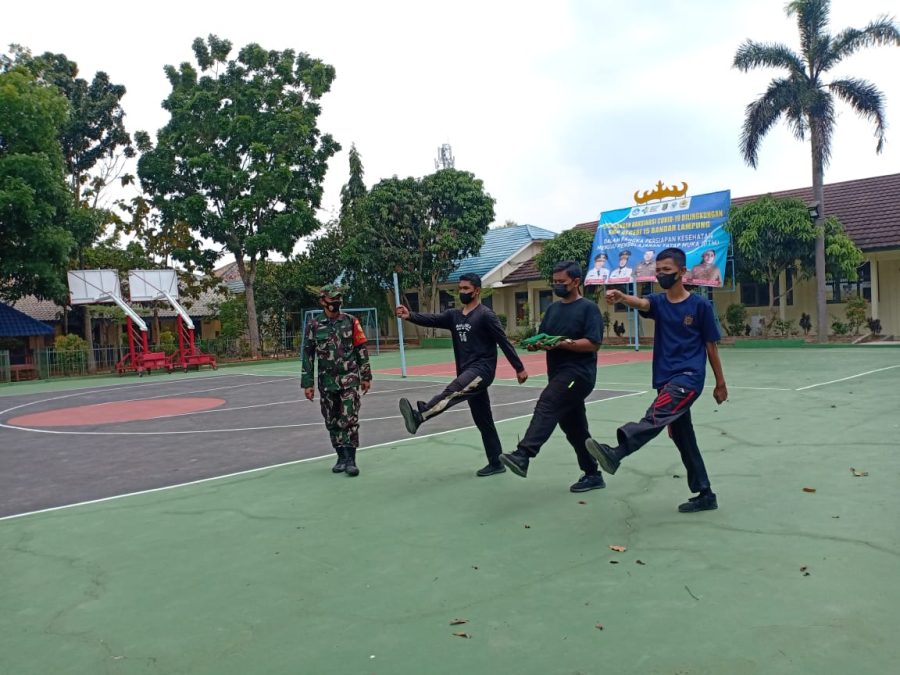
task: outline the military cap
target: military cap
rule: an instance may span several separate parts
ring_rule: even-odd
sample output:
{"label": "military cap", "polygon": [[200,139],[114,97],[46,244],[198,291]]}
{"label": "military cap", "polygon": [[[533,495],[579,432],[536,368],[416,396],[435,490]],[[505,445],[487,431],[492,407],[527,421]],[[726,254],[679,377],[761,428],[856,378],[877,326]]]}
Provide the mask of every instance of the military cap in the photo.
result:
{"label": "military cap", "polygon": [[319,289],[319,295],[323,297],[337,298],[343,296],[348,291],[347,287],[338,283],[330,283],[323,286]]}

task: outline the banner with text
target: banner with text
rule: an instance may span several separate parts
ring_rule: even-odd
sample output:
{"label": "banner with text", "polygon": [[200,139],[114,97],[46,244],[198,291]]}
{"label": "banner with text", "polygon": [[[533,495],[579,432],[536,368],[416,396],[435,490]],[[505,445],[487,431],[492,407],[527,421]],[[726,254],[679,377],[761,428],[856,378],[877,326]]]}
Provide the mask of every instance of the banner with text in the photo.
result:
{"label": "banner with text", "polygon": [[656,280],[655,257],[664,248],[676,247],[685,251],[687,259],[685,283],[702,286],[721,287],[725,276],[725,266],[731,237],[724,227],[729,215],[730,190],[607,211],[601,213],[584,281],[585,285],[604,284],[612,285]]}

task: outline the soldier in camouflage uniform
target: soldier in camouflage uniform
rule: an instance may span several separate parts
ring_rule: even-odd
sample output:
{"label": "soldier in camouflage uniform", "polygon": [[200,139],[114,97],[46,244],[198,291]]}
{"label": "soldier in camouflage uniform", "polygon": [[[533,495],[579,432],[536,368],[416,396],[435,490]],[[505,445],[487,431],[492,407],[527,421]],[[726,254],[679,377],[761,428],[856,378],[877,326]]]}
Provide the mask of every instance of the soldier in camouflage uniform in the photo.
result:
{"label": "soldier in camouflage uniform", "polygon": [[364,394],[369,391],[372,379],[365,334],[358,320],[353,316],[339,312],[345,289],[337,284],[328,284],[320,290],[320,302],[325,314],[310,321],[306,330],[302,364],[301,385],[308,400],[314,400],[314,362],[318,359],[318,386],[321,398],[321,410],[335,450],[338,456],[337,462],[331,470],[335,473],[346,473],[349,477],[360,474],[356,462],[360,400],[359,389]]}

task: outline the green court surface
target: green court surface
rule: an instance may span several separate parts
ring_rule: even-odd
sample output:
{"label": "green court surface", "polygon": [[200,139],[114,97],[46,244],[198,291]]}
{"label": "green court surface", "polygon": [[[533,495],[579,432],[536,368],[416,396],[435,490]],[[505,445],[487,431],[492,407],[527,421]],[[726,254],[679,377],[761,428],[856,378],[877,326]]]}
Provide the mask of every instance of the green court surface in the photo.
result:
{"label": "green court surface", "polygon": [[[663,435],[625,461],[606,489],[572,495],[567,488],[579,475],[572,450],[558,431],[532,464],[529,478],[472,476],[484,460],[477,431],[469,428],[429,437],[425,426],[414,440],[363,450],[358,479],[331,475],[329,459],[309,461],[196,484],[0,521],[0,674],[44,674],[483,673],[628,673],[669,674],[890,673],[900,664],[900,420],[897,391],[900,380],[900,350],[857,348],[836,350],[721,350],[732,400],[716,407],[709,390],[693,408],[695,424],[720,506],[719,511],[679,515],[675,507],[689,495],[676,449]],[[587,408],[594,437],[611,441],[618,424],[641,417],[652,393],[594,403]],[[649,362],[601,368],[597,386],[623,390],[649,390]],[[511,450],[529,422],[527,416],[498,424],[506,449]],[[447,361],[448,351],[409,353],[416,363]],[[375,368],[396,366],[396,354],[376,358]],[[260,369],[296,369],[296,362],[257,365]]]}

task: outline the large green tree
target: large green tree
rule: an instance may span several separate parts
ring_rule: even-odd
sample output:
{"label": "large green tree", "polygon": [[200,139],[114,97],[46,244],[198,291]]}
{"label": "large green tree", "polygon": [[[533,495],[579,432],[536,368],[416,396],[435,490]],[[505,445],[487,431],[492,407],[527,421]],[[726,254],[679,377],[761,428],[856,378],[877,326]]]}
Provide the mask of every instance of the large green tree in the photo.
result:
{"label": "large green tree", "polygon": [[[809,217],[807,205],[799,199],[765,196],[732,209],[726,228],[732,236],[735,248],[735,265],[741,278],[767,283],[768,289],[769,327],[777,312],[775,302],[791,291],[792,287],[780,288],[777,296],[774,288],[781,274],[791,268],[794,272],[794,278],[809,278],[815,274],[817,227]],[[829,273],[845,278],[855,279],[863,258],[862,253],[844,232],[843,227],[835,217],[826,219],[825,228],[826,260]]]}
{"label": "large green tree", "polygon": [[[21,45],[12,45],[9,54],[0,56],[0,69],[25,68],[41,82],[57,89],[68,101],[67,115],[59,130],[59,137],[72,207],[67,216],[67,228],[76,240],[69,266],[77,268],[88,267],[83,253],[106,233],[108,227],[118,222],[118,216],[100,202],[106,187],[115,179],[126,185],[134,178],[123,171],[128,159],[134,156],[131,139],[124,126],[124,111],[120,103],[126,92],[124,85],[113,83],[105,72],[97,72],[90,81],[80,77],[77,64],[63,54],[47,52],[37,56]],[[83,308],[84,335],[89,343],[93,342],[91,307],[86,304]],[[88,368],[94,369],[94,354],[88,351]]]}
{"label": "large green tree", "polygon": [[390,287],[392,275],[397,272],[403,288],[416,288],[423,311],[435,311],[440,285],[465,257],[478,254],[489,226],[494,217],[494,200],[484,189],[483,182],[470,173],[453,169],[444,169],[419,180],[411,177],[403,179],[395,177],[381,181],[372,188],[365,200],[366,214],[346,243],[347,252],[359,267],[356,273],[365,273],[384,288]]}
{"label": "large green tree", "polygon": [[317,126],[320,110],[319,99],[329,90],[335,75],[334,68],[302,52],[265,50],[257,44],[248,44],[231,59],[232,43],[212,35],[205,41],[197,37],[192,46],[197,66],[188,63],[164,68],[172,89],[162,106],[170,113],[170,121],[158,131],[155,146],[146,133],[136,135],[142,155],[138,167],[139,180],[166,228],[184,221],[215,255],[233,254],[245,290],[252,356],[259,356],[259,334],[254,290],[258,264],[274,250],[287,258],[300,238],[317,231],[316,209],[320,206],[327,161],[340,147],[329,134],[321,134]]}
{"label": "large green tree", "polygon": [[584,229],[572,229],[563,232],[545,243],[536,257],[535,262],[543,278],[551,280],[553,267],[559,262],[573,260],[584,266],[588,261],[593,243],[594,234]]}
{"label": "large green tree", "polygon": [[54,89],[41,83],[27,69],[15,67],[0,73],[0,296],[10,301],[31,294],[61,302],[67,295],[64,279],[69,256],[76,243],[68,227],[71,204],[65,182],[63,157],[59,140],[60,131],[68,114],[67,100]]}
{"label": "large green tree", "polygon": [[815,247],[815,272],[817,284],[817,332],[819,342],[827,341],[828,319],[825,294],[826,268],[824,170],[829,161],[836,117],[835,98],[845,101],[860,116],[872,122],[875,128],[876,152],[880,154],[884,141],[885,118],[883,94],[873,83],[863,79],[843,77],[826,81],[826,75],[843,60],[860,49],[877,45],[900,45],[900,31],[889,17],[880,17],[862,29],[848,28],[834,35],[828,32],[830,0],[792,0],[786,4],[786,15],[796,18],[800,40],[800,54],[781,44],[746,41],[738,48],[733,61],[734,67],[742,71],[763,67],[783,69],[786,74],[771,81],[767,90],[760,98],[747,106],[741,141],[743,159],[754,168],[758,165],[758,150],[764,136],[779,120],[784,119],[798,140],[805,141],[809,136],[812,164],[812,181],[814,198],[818,205],[817,229]]}

